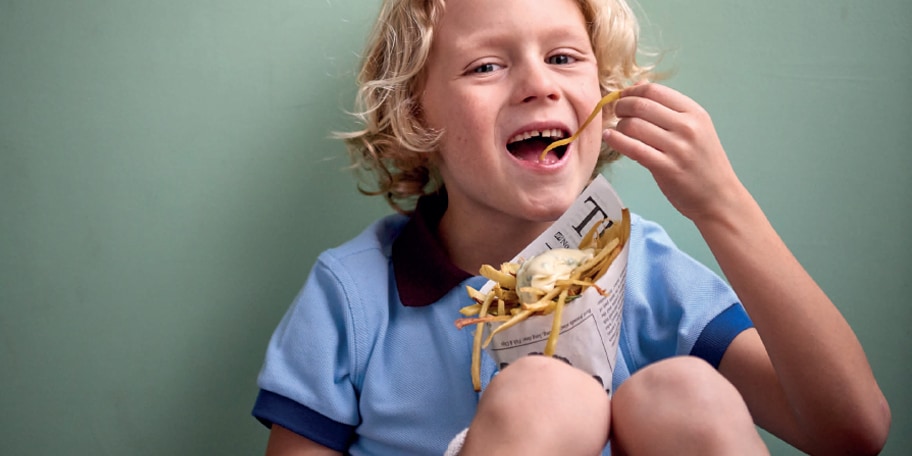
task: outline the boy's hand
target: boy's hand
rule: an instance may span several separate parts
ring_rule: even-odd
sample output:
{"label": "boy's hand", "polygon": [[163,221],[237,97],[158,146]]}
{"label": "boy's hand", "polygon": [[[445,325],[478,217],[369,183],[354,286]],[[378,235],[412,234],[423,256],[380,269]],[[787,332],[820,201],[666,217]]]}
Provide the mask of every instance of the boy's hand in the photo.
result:
{"label": "boy's hand", "polygon": [[603,134],[607,145],[647,167],[670,202],[696,225],[713,254],[721,270],[746,309],[755,328],[739,334],[729,346],[718,369],[737,387],[758,424],[809,454],[857,453],[874,454],[881,450],[889,432],[891,420],[890,407],[879,388],[861,345],[843,316],[795,258],[734,173],[707,112],[694,101],[676,91],[657,84],[640,84],[624,90],[614,106],[620,124]]}
{"label": "boy's hand", "polygon": [[746,191],[734,172],[718,137],[709,114],[695,101],[668,87],[652,83],[644,83],[625,89],[613,109],[620,120],[616,128],[604,131],[604,140],[612,148],[643,165],[650,171],[662,191],[676,209],[691,220],[698,221],[706,217],[724,216],[727,210],[745,195]]}

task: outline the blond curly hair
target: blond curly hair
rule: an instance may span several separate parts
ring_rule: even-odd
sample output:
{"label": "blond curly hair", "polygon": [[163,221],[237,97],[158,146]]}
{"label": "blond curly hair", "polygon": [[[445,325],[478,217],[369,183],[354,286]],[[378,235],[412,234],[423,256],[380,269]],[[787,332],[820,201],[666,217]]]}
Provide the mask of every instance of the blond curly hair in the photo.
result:
{"label": "blond curly hair", "polygon": [[[443,185],[431,160],[432,152],[437,150],[441,133],[424,127],[421,120],[420,99],[423,73],[435,34],[435,27],[445,10],[446,0],[384,0],[377,20],[368,41],[357,81],[359,87],[353,114],[363,129],[335,134],[347,145],[359,181],[358,190],[367,195],[383,195],[392,208],[401,213],[411,213],[418,197],[439,190]],[[598,64],[600,84],[603,95],[648,76],[653,67],[637,64],[639,25],[632,10],[625,0],[576,0],[588,25],[588,32]],[[619,154],[603,146],[594,173],[598,173],[604,165],[619,158]],[[617,120],[607,111],[605,126],[613,126]]]}

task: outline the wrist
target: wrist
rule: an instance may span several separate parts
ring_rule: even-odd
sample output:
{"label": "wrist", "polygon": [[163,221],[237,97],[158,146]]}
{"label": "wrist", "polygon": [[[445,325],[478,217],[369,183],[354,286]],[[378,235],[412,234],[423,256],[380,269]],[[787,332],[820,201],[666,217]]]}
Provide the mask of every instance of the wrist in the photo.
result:
{"label": "wrist", "polygon": [[714,203],[705,210],[691,218],[698,229],[705,236],[712,233],[726,232],[730,233],[763,226],[769,223],[756,201],[746,188],[738,181],[738,185],[730,187],[734,189],[723,192],[720,197],[716,199]]}

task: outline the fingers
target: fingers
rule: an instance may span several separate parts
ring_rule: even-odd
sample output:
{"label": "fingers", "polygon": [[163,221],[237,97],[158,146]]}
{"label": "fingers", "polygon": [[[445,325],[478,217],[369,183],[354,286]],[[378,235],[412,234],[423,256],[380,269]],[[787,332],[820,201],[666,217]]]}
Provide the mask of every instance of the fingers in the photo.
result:
{"label": "fingers", "polygon": [[658,170],[670,165],[670,160],[663,152],[640,140],[634,137],[629,136],[616,129],[608,129],[603,132],[603,140],[610,148],[635,161],[650,170]]}
{"label": "fingers", "polygon": [[619,120],[614,128],[603,133],[603,140],[613,149],[650,169],[661,165],[665,158],[663,153],[673,147],[672,136],[669,131],[674,127],[676,111],[658,101],[667,98],[660,86],[648,83],[626,88],[621,94],[621,98],[615,102],[614,111]]}
{"label": "fingers", "polygon": [[[651,100],[672,111],[681,113],[691,111],[698,106],[696,102],[679,92],[669,87],[660,84],[652,83],[642,83],[627,88],[622,91],[621,99],[632,97]],[[618,105],[626,104],[619,101]]]}
{"label": "fingers", "polygon": [[[615,104],[614,113],[622,122],[622,128],[626,124],[631,128],[643,128],[640,124],[640,120],[670,132],[679,130],[682,122],[686,120],[691,114],[701,109],[695,102],[682,94],[670,88],[656,84],[643,84],[626,89],[622,92],[621,97]],[[635,136],[635,131],[631,131],[627,133]],[[652,130],[653,134],[660,133]]]}
{"label": "fingers", "polygon": [[701,138],[701,132],[707,132],[708,117],[700,106],[689,98],[673,89],[657,84],[640,84],[624,90],[620,99],[615,103],[614,111],[619,120],[613,132],[604,135],[605,141],[616,150],[648,167],[661,163],[661,158],[657,153],[670,155],[674,158],[682,158],[681,154],[690,154],[700,147],[705,138]]}

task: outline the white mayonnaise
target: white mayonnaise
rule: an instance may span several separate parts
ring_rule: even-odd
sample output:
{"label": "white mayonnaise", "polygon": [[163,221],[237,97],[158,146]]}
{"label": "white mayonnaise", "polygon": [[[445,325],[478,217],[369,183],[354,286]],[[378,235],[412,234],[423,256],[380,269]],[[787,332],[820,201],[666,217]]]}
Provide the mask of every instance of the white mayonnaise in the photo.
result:
{"label": "white mayonnaise", "polygon": [[[547,292],[553,289],[556,281],[568,279],[573,269],[592,258],[594,254],[592,248],[583,250],[560,248],[544,252],[522,263],[517,273],[517,290],[522,290],[523,287],[532,287]],[[541,297],[534,293],[519,291],[520,301],[527,304],[536,302]]]}

